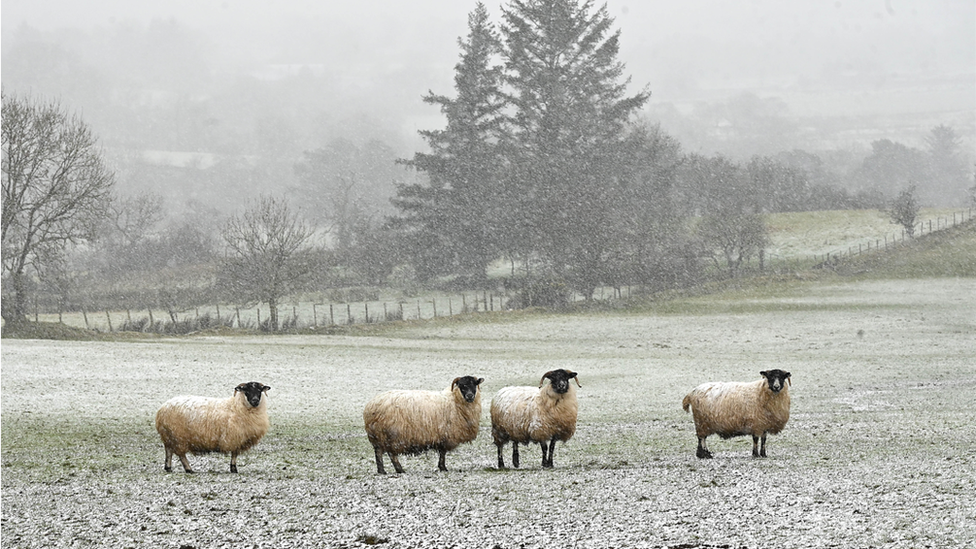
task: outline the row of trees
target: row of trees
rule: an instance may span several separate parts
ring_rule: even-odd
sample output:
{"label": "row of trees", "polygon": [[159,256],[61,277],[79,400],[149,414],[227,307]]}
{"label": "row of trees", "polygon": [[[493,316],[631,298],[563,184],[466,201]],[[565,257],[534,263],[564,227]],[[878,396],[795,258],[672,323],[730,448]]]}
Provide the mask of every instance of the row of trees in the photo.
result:
{"label": "row of trees", "polygon": [[[147,234],[161,217],[161,204],[152,194],[128,200],[113,196],[114,174],[105,165],[95,137],[80,117],[67,115],[57,102],[44,103],[25,98],[12,97],[2,94],[2,253],[3,275],[2,317],[8,322],[27,318],[29,296],[41,285],[56,293],[65,293],[71,284],[69,253],[80,245],[102,239],[92,250],[105,255],[103,272],[137,268],[141,273],[163,266],[154,260],[199,264],[212,259],[212,246],[206,234],[181,227],[152,239]],[[277,328],[276,299],[296,289],[294,282],[303,279],[316,266],[306,245],[313,232],[291,214],[285,203],[268,197],[242,215],[227,223],[223,235],[229,251],[220,267],[220,283],[228,288],[228,298],[268,302],[272,307],[272,325]]]}
{"label": "row of trees", "polygon": [[428,176],[428,181],[401,186],[394,201],[400,212],[392,227],[405,237],[419,276],[426,278],[455,274],[483,282],[487,266],[498,257],[509,258],[512,272],[567,281],[576,292],[589,297],[599,284],[635,283],[649,285],[696,281],[701,275],[701,263],[720,257],[731,275],[749,258],[760,254],[767,241],[761,215],[770,212],[853,207],[881,207],[884,197],[872,188],[853,195],[826,182],[811,181],[807,168],[822,168],[815,157],[798,152],[780,157],[755,157],[744,166],[722,156],[683,155],[676,141],[638,116],[651,94],[646,88],[630,95],[618,57],[619,39],[605,6],[597,8],[588,0],[511,1],[502,11],[502,24],[494,25],[482,3],[471,13],[455,72],[455,97],[429,93],[423,100],[439,107],[447,122],[443,129],[421,132],[431,149],[403,162]]}

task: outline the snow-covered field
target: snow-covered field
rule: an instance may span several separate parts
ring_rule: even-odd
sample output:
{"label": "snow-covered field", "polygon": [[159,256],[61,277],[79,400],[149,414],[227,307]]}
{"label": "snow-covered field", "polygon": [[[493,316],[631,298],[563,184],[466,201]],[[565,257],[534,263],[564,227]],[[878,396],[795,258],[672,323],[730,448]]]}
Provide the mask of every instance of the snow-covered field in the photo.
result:
{"label": "snow-covered field", "polygon": [[[123,342],[2,341],[2,547],[389,547],[969,547],[976,543],[976,405],[976,278],[818,283],[793,286],[789,291],[696,298],[647,314],[507,315],[393,328],[374,336],[201,337]],[[449,473],[436,473],[436,454],[402,458],[406,474],[378,477],[361,424],[361,409],[371,395],[390,388],[445,388],[455,376],[484,376],[484,418],[479,439],[448,455]],[[253,380],[270,385],[272,432],[238,462],[240,474],[229,474],[227,456],[190,457],[197,474],[163,473],[163,449],[151,422],[160,403],[177,394],[230,395],[235,384]],[[693,421],[679,407],[683,394],[702,381],[757,379],[759,370],[779,368],[792,372],[792,417],[784,433],[769,438],[767,459],[752,459],[750,439],[709,440],[715,459],[696,460]],[[497,471],[487,412],[490,397],[502,386],[536,384],[543,373],[556,367],[579,372],[580,423],[575,438],[556,449],[554,470],[542,470],[539,448],[522,449],[523,469]]]}

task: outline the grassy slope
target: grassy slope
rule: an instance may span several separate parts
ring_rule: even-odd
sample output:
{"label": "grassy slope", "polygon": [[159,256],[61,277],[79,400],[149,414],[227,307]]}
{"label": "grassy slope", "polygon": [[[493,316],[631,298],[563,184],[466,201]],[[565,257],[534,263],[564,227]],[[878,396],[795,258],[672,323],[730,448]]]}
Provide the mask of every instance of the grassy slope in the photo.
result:
{"label": "grassy slope", "polygon": [[941,231],[924,235],[911,242],[901,245],[895,252],[866,254],[849,259],[841,264],[838,273],[846,275],[854,275],[860,278],[893,278],[976,277],[976,222],[970,221],[964,224]]}

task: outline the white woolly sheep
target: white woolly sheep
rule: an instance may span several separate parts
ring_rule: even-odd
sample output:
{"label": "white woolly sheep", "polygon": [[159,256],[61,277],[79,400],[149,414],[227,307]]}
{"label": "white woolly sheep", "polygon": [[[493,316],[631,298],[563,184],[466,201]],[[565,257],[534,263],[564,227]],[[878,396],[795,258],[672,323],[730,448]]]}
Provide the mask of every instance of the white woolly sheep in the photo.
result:
{"label": "white woolly sheep", "polygon": [[453,380],[449,388],[443,391],[405,390],[391,390],[375,396],[365,405],[363,416],[368,439],[373,447],[378,474],[385,474],[382,454],[387,453],[397,473],[404,473],[398,458],[399,454],[418,454],[433,449],[439,452],[438,470],[447,471],[445,454],[461,444],[474,440],[478,433],[481,414],[480,385],[485,379],[464,375]]}
{"label": "white woolly sheep", "polygon": [[[705,438],[716,433],[724,439],[738,436],[753,435],[753,457],[766,457],[766,434],[777,434],[785,427],[790,415],[790,398],[788,386],[791,374],[781,369],[760,372],[763,379],[752,382],[713,382],[700,385],[685,396],[682,402],[683,409],[687,412],[691,406],[699,445],[695,454],[699,458],[711,458],[713,454],[707,449]],[[761,449],[759,443],[761,437]]]}
{"label": "white woolly sheep", "polygon": [[172,471],[172,455],[177,455],[186,473],[194,473],[186,457],[187,451],[195,455],[218,452],[231,455],[230,472],[237,473],[236,456],[257,444],[268,431],[270,424],[267,413],[267,399],[261,397],[272,387],[256,382],[248,382],[237,386],[232,397],[223,399],[194,396],[180,396],[172,398],[161,406],[156,415],[156,426],[165,448],[165,471]]}
{"label": "white woolly sheep", "polygon": [[[562,368],[545,373],[540,381],[539,387],[506,387],[498,391],[491,403],[490,410],[494,443],[497,447],[499,468],[504,468],[503,447],[510,440],[513,446],[512,461],[515,468],[519,467],[519,444],[539,443],[542,449],[542,468],[553,468],[553,455],[557,440],[567,442],[575,433],[578,407],[575,390],[570,383],[571,378],[580,386],[576,373]],[[546,379],[550,380],[549,385],[544,384]]]}

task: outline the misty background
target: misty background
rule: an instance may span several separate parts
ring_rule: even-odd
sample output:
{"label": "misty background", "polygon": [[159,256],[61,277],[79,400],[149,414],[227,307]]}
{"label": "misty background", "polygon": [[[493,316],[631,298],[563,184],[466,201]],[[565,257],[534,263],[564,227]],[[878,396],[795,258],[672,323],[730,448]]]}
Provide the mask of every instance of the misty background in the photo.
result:
{"label": "misty background", "polygon": [[[458,45],[474,2],[454,0],[327,2],[289,0],[280,2],[172,1],[168,2],[4,0],[2,4],[2,81],[5,92],[59,99],[66,110],[80,114],[100,139],[122,195],[150,191],[163,197],[169,215],[186,210],[232,213],[259,193],[282,192],[303,203],[301,163],[355,164],[368,211],[380,216],[390,212],[395,185],[419,176],[393,163],[427,147],[416,131],[444,127],[438,108],[420,101],[426,92],[452,95]],[[850,1],[619,1],[606,3],[621,35],[620,61],[625,62],[633,93],[647,86],[652,95],[642,114],[678,140],[684,152],[727,156],[737,161],[797,149],[817,153],[833,171],[852,172],[872,151],[872,142],[886,140],[921,149],[931,128],[942,125],[953,128],[968,166],[973,165],[976,136],[976,4],[969,0],[927,1],[872,0]],[[965,200],[963,187],[945,196],[953,206]],[[500,3],[487,3],[491,15],[498,16]],[[901,180],[886,190],[893,194],[907,183]],[[922,196],[937,206],[939,192]]]}

